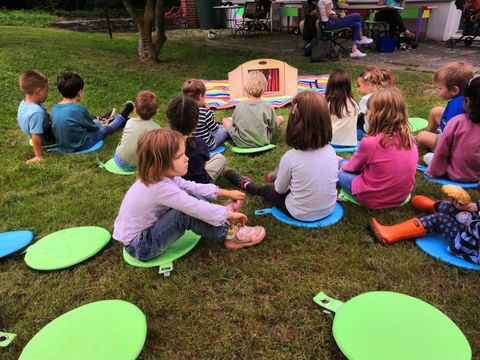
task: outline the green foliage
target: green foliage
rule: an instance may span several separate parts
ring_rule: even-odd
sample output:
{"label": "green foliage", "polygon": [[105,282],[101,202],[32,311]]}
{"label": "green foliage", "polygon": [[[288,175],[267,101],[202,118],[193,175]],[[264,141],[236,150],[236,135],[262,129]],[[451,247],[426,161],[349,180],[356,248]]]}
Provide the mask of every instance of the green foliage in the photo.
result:
{"label": "green foliage", "polygon": [[[391,290],[415,296],[432,304],[447,314],[465,333],[477,358],[480,349],[478,306],[480,289],[478,273],[454,268],[434,260],[420,251],[409,240],[387,248],[375,244],[365,227],[370,216],[377,216],[381,222],[391,224],[420,214],[408,206],[374,213],[351,203],[344,203],[346,217],[333,227],[312,230],[292,228],[268,216],[256,217],[252,211],[269,206],[259,198],[248,196],[243,209],[252,223],[266,226],[267,239],[255,248],[234,252],[227,251],[220,242],[203,239],[191,253],[175,263],[173,275],[165,280],[152,269],[135,268],[123,263],[121,244],[113,241],[97,256],[71,269],[48,273],[32,271],[24,263],[21,254],[0,260],[0,322],[2,330],[19,335],[10,346],[1,350],[3,359],[17,359],[22,349],[32,336],[51,320],[80,305],[103,299],[122,299],[136,304],[146,313],[148,325],[148,336],[140,359],[226,358],[319,359],[343,359],[332,335],[332,318],[324,314],[311,300],[319,290],[344,301],[360,293],[375,290]],[[105,161],[111,158],[121,135],[115,134],[106,139],[105,147],[96,153],[81,155],[49,154],[37,165],[25,165],[33,153],[16,122],[17,105],[23,97],[17,82],[21,70],[36,69],[48,75],[50,92],[46,105],[48,109],[61,98],[54,84],[56,76],[65,69],[77,72],[86,80],[84,104],[92,114],[104,113],[113,106],[119,109],[126,100],[133,99],[139,90],[148,89],[156,91],[160,106],[155,121],[166,127],[165,110],[169,100],[180,93],[182,83],[186,78],[225,79],[229,71],[246,61],[267,55],[260,53],[249,53],[238,50],[224,50],[181,42],[167,42],[161,54],[161,62],[153,67],[137,63],[137,35],[117,33],[113,41],[101,34],[88,34],[46,29],[15,27],[0,27],[2,38],[0,50],[0,143],[1,170],[0,175],[0,231],[31,229],[37,234],[35,241],[52,232],[71,226],[96,225],[112,230],[117,211],[125,193],[135,179],[113,175],[97,167],[95,158]],[[432,74],[417,72],[395,72],[396,82],[405,95],[411,115],[426,117],[429,109],[439,102],[433,91]],[[259,156],[241,156],[226,152],[229,165],[263,183],[265,174],[275,167],[286,149],[283,126],[277,149]],[[340,66],[348,71],[353,79],[366,68],[343,63],[312,64],[302,57],[278,55],[303,74],[322,74]],[[441,198],[439,187],[426,182],[418,174],[415,193]],[[231,114],[232,110],[216,111],[217,119]],[[277,112],[287,118],[288,107]],[[222,179],[219,186],[230,187]]]}
{"label": "green foliage", "polygon": [[0,25],[20,26],[43,27],[47,26],[49,24],[58,20],[58,17],[49,13],[42,11],[13,10],[0,10]]}

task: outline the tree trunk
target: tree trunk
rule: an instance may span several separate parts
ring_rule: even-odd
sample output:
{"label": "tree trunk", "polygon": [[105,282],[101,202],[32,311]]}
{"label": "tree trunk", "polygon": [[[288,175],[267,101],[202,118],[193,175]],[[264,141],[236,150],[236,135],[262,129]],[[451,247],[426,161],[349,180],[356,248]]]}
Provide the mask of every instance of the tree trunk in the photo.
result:
{"label": "tree trunk", "polygon": [[[124,5],[129,13],[136,23],[139,31],[138,55],[140,61],[144,63],[155,63],[159,61],[158,57],[161,49],[166,41],[164,11],[163,0],[146,0],[143,16],[139,14],[132,4],[130,0],[122,0]],[[152,34],[152,28],[153,30],[153,37]]]}

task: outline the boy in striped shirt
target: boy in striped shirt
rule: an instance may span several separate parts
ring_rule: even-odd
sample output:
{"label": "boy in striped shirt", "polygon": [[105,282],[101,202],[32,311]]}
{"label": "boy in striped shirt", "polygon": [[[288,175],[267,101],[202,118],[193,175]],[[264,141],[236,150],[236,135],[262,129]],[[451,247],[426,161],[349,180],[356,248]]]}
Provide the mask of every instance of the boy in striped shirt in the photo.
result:
{"label": "boy in striped shirt", "polygon": [[217,122],[213,113],[209,108],[205,101],[206,88],[203,82],[197,79],[191,79],[184,82],[182,90],[185,96],[188,96],[194,99],[197,103],[199,107],[199,116],[197,126],[193,132],[192,136],[201,138],[206,142],[210,151],[214,150],[230,137],[223,125]]}

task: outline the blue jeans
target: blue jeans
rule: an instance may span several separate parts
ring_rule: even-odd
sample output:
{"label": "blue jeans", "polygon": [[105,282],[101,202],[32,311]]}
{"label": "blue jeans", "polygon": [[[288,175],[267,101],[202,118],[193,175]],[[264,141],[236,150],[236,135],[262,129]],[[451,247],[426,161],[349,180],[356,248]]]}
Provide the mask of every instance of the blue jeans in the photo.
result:
{"label": "blue jeans", "polygon": [[338,163],[339,172],[338,175],[338,182],[341,187],[342,188],[350,194],[353,195],[352,192],[351,188],[353,180],[356,177],[360,175],[356,173],[347,172],[342,170],[340,170],[343,163],[348,161],[344,159],[340,159]]}
{"label": "blue jeans", "polygon": [[148,261],[160,255],[166,251],[170,245],[180,238],[184,234],[186,230],[191,230],[197,234],[212,239],[224,239],[228,231],[228,224],[217,227],[190,216],[175,209],[170,209],[151,227],[140,232],[125,249],[130,255],[141,261]]}
{"label": "blue jeans", "polygon": [[125,120],[122,115],[118,115],[114,120],[107,125],[103,126],[100,127],[100,129],[94,132],[89,133],[90,141],[90,147],[97,143],[97,142],[101,140],[106,136],[113,133],[120,128],[120,127],[125,121]]}
{"label": "blue jeans", "polygon": [[219,147],[225,141],[229,138],[229,136],[228,132],[222,124],[219,124],[217,131],[213,132],[212,134],[215,140],[215,147]]}
{"label": "blue jeans", "polygon": [[122,169],[126,171],[133,171],[137,168],[135,166],[131,166],[123,161],[118,155],[115,151],[114,156],[114,161],[117,166]]}
{"label": "blue jeans", "polygon": [[352,39],[354,43],[360,39],[360,35],[362,26],[362,21],[361,16],[357,13],[353,13],[355,14],[350,14],[342,18],[334,19],[330,19],[328,22],[322,23],[324,30],[328,31],[333,30],[339,29],[345,27],[349,27],[352,29],[353,35]]}

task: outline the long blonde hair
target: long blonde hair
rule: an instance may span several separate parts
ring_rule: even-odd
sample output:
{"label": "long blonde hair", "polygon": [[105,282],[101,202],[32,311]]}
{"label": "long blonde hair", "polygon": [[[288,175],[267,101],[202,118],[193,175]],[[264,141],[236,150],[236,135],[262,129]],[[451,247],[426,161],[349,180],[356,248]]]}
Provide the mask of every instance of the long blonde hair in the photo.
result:
{"label": "long blonde hair", "polygon": [[380,133],[385,134],[380,144],[385,147],[395,142],[395,137],[399,136],[399,142],[395,144],[398,147],[409,149],[413,146],[414,142],[408,122],[408,116],[405,103],[404,98],[400,90],[394,87],[389,87],[375,92],[370,98],[367,105],[369,116],[369,128],[366,135],[370,136],[374,136]]}

